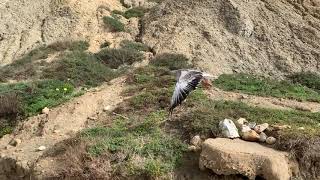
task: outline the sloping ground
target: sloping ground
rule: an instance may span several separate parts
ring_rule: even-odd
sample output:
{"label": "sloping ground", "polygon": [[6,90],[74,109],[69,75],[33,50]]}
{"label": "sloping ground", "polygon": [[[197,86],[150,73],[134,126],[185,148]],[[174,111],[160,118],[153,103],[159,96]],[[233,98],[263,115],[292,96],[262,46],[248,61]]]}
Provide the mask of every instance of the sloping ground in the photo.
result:
{"label": "sloping ground", "polygon": [[[74,99],[57,108],[53,109],[48,116],[44,115],[40,115],[29,118],[26,122],[22,122],[20,128],[17,128],[15,133],[3,137],[0,142],[1,155],[0,162],[0,179],[16,179],[27,178],[34,166],[37,166],[38,159],[55,144],[69,138],[85,127],[88,120],[88,118],[95,117],[97,113],[102,112],[103,108],[107,106],[113,107],[122,101],[123,99],[120,95],[123,88],[123,78],[118,78],[100,87],[93,92],[89,92],[82,96]],[[10,146],[9,144],[12,139],[20,139],[22,143],[18,143],[16,147]],[[40,151],[36,150],[41,146],[46,146],[46,151]],[[42,172],[32,172],[38,174]]]}
{"label": "sloping ground", "polygon": [[179,0],[175,1],[167,0],[147,16],[145,18],[143,41],[152,47],[156,53],[171,52],[178,52],[186,55],[202,68],[216,74],[238,72],[242,72],[260,74],[266,76],[280,77],[286,74],[303,70],[317,71],[320,67],[318,61],[320,57],[320,2],[316,0],[301,1],[283,0],[265,0],[253,1],[231,0],[219,0],[215,1],[207,0],[196,1],[190,0]]}
{"label": "sloping ground", "polygon": [[[107,39],[112,39],[114,35],[104,29],[102,17],[106,15],[110,15],[110,11],[116,9],[121,11],[123,7],[118,0],[92,0],[88,1],[72,0],[42,0],[44,1],[32,0],[27,1],[21,0],[12,0],[8,1],[0,1],[0,65],[8,64],[17,59],[31,50],[41,45],[46,44],[61,40],[73,40],[77,39],[88,40],[93,47],[90,47],[90,50],[95,51],[97,47]],[[128,37],[128,33],[120,33],[122,37]]]}

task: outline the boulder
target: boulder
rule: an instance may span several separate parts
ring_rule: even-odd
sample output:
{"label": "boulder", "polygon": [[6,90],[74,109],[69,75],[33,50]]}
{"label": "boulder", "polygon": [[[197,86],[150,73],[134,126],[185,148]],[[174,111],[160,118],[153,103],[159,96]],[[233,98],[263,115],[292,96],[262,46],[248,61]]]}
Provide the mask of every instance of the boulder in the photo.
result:
{"label": "boulder", "polygon": [[220,129],[223,136],[223,137],[230,138],[236,138],[240,137],[238,131],[237,127],[236,126],[232,120],[228,119],[224,119],[223,121],[220,121],[219,125],[219,129]]}
{"label": "boulder", "polygon": [[221,138],[214,139],[208,139],[203,143],[199,163],[199,169],[211,169],[215,173],[221,175],[233,175],[240,174],[249,178],[250,179],[254,179],[258,176],[262,177],[268,180],[288,180],[291,178],[292,174],[290,163],[291,163],[288,158],[289,154],[285,152],[281,152],[261,145],[257,143],[248,142],[238,139],[233,140]]}

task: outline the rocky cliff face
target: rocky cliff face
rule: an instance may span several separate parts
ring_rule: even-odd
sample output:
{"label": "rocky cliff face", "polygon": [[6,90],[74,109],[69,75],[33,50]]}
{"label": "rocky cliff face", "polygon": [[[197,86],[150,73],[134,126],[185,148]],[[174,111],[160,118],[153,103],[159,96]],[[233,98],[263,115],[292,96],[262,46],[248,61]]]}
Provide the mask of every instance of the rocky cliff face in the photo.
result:
{"label": "rocky cliff face", "polygon": [[178,0],[174,1],[168,0],[153,11],[145,19],[145,23],[143,41],[153,47],[156,53],[169,52],[179,52],[187,55],[202,68],[216,74],[238,72],[254,73],[269,76],[283,77],[285,74],[304,70],[317,71],[320,67],[320,1],[316,0],[299,1],[291,0],[260,0],[256,1],[250,0],[201,0],[197,1],[191,0]]}
{"label": "rocky cliff face", "polygon": [[91,41],[94,47],[95,42],[105,38],[109,36],[103,27],[102,20],[102,16],[110,14],[110,10],[117,9],[121,10],[123,8],[118,0],[91,0],[87,1],[71,0],[9,0],[0,1],[0,65],[4,65],[9,63],[18,58],[32,49],[44,44],[48,44],[58,40],[75,39],[85,39]]}

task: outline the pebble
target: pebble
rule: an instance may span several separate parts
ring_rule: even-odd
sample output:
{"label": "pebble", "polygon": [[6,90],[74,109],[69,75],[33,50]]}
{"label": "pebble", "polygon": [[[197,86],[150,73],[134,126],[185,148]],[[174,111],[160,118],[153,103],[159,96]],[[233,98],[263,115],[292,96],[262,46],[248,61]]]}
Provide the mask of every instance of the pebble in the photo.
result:
{"label": "pebble", "polygon": [[248,141],[255,142],[259,141],[260,137],[259,134],[258,134],[253,130],[249,130],[251,131],[243,132],[242,135],[242,139]]}
{"label": "pebble", "polygon": [[97,120],[97,117],[88,117],[89,120]]}
{"label": "pebble", "polygon": [[291,126],[287,125],[272,125],[271,127],[275,130],[281,130],[289,128],[290,130]]}
{"label": "pebble", "polygon": [[302,127],[297,128],[300,130],[304,130],[306,128]]}
{"label": "pebble", "polygon": [[267,138],[267,135],[263,132],[262,131],[259,135],[260,137],[259,141],[261,142],[265,142]]}
{"label": "pebble", "polygon": [[8,143],[12,146],[19,146],[17,145],[21,144],[22,140],[21,142],[21,139],[13,139]]}
{"label": "pebble", "polygon": [[248,99],[249,97],[249,96],[245,94],[241,94],[240,97],[240,99]]}
{"label": "pebble", "polygon": [[112,106],[109,105],[105,107],[104,106],[103,111],[107,112],[112,110]]}
{"label": "pebble", "polygon": [[189,146],[188,145],[188,150],[192,152],[195,152],[200,150],[200,148],[193,145]]}
{"label": "pebble", "polygon": [[276,138],[272,137],[268,137],[266,140],[266,143],[272,145],[270,144],[274,144],[276,142]]}
{"label": "pebble", "polygon": [[46,107],[42,109],[42,114],[44,114],[48,115],[50,111],[50,109]]}
{"label": "pebble", "polygon": [[260,133],[266,130],[269,126],[269,124],[268,123],[265,123],[258,125],[254,127],[254,130],[258,133]]}
{"label": "pebble", "polygon": [[255,129],[253,128],[257,125],[256,124],[255,122],[251,122],[247,125],[252,129]]}
{"label": "pebble", "polygon": [[201,147],[202,141],[199,135],[197,135],[193,137],[190,142],[191,144],[197,147]]}
{"label": "pebble", "polygon": [[39,151],[43,151],[47,148],[45,146],[41,146],[36,149]]}

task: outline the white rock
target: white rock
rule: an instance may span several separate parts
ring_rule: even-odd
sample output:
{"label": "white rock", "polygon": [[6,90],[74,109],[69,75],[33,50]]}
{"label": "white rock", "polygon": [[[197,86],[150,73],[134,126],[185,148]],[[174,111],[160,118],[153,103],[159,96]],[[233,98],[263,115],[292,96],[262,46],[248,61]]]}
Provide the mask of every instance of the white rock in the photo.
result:
{"label": "white rock", "polygon": [[236,122],[236,126],[239,128],[243,128],[241,127],[249,122],[244,118],[239,118]]}
{"label": "white rock", "polygon": [[195,152],[200,150],[202,149],[196,146],[192,145],[190,146],[188,146],[188,150],[192,152]]}
{"label": "white rock", "polygon": [[45,146],[41,146],[36,149],[39,151],[43,151],[47,148]]}
{"label": "white rock", "polygon": [[46,107],[42,109],[42,114],[44,114],[48,115],[50,111],[50,109]]}
{"label": "white rock", "polygon": [[112,106],[109,105],[105,107],[104,106],[103,111],[107,112],[112,110]]}
{"label": "white rock", "polygon": [[267,138],[267,135],[263,132],[262,131],[259,135],[260,137],[259,141],[261,142],[265,142]]}
{"label": "white rock", "polygon": [[223,119],[225,120],[221,121],[220,120],[219,127],[223,136],[227,138],[236,138],[240,137],[238,131],[237,127],[236,126],[232,120],[228,119]]}
{"label": "white rock", "polygon": [[262,123],[264,124],[256,125],[254,128],[254,130],[258,133],[260,133],[266,130],[269,126],[269,124],[267,123]]}
{"label": "white rock", "polygon": [[250,131],[252,129],[250,127],[246,125],[242,125],[241,130],[242,133]]}
{"label": "white rock", "polygon": [[201,147],[202,141],[199,135],[197,135],[193,137],[190,142],[191,144],[197,147]]}
{"label": "white rock", "polygon": [[306,128],[302,127],[297,128],[300,130],[304,130]]}
{"label": "white rock", "polygon": [[268,137],[266,140],[266,143],[272,145],[270,144],[274,144],[276,142],[276,138],[272,137]]}

